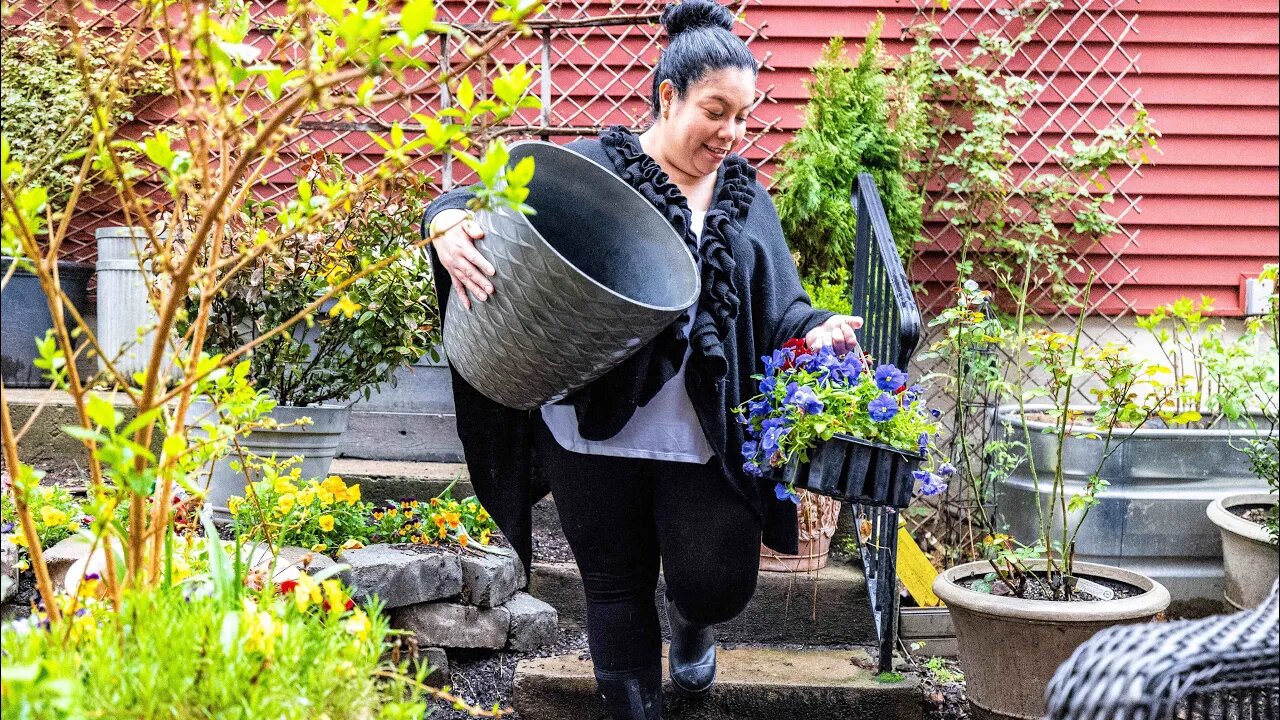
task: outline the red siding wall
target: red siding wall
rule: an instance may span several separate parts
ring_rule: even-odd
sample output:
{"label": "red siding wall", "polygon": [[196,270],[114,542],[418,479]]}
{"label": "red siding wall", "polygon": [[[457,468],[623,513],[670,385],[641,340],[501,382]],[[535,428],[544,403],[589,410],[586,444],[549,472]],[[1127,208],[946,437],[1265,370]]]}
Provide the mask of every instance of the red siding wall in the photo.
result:
{"label": "red siding wall", "polygon": [[[1276,260],[1280,213],[1280,19],[1275,0],[1238,0],[1228,3],[1192,0],[1129,0],[1123,9],[1137,14],[1136,33],[1125,40],[1129,53],[1138,55],[1139,74],[1129,76],[1124,85],[1137,90],[1163,136],[1152,164],[1124,187],[1143,197],[1138,214],[1126,218],[1126,226],[1140,230],[1136,245],[1125,249],[1125,261],[1137,274],[1125,284],[1124,297],[1140,311],[1184,295],[1211,294],[1222,314],[1241,315],[1241,277],[1255,274],[1264,262]],[[777,148],[798,125],[808,68],[829,36],[842,34],[855,45],[878,10],[886,15],[884,34],[891,54],[906,48],[894,40],[900,27],[915,18],[915,3],[905,0],[765,0],[747,12],[751,25],[764,24],[767,38],[752,46],[759,57],[768,51],[773,72],[762,75],[762,85],[771,85],[783,123],[767,144]],[[961,0],[952,3],[960,9],[974,0]],[[771,115],[771,106],[764,106],[760,115]]]}

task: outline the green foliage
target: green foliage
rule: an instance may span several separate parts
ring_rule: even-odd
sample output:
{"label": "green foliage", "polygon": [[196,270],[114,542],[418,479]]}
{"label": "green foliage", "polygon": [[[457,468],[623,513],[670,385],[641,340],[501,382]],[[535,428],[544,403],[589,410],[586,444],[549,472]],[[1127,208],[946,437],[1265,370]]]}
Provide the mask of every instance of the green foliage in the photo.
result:
{"label": "green foliage", "polygon": [[[220,717],[394,719],[421,718],[426,708],[418,691],[381,659],[391,633],[385,618],[362,609],[346,610],[345,595],[332,579],[318,590],[330,607],[291,597],[247,591],[205,593],[178,586],[126,593],[120,613],[101,601],[79,598],[80,614],[68,612],[52,623],[37,615],[30,623],[6,624],[2,630],[4,665],[2,702],[5,718],[147,717],[196,718]],[[65,611],[73,607],[64,595]]]}
{"label": "green foliage", "polygon": [[1047,161],[1029,172],[1019,159],[1023,116],[1041,87],[1009,71],[1010,61],[1035,37],[1061,2],[1023,6],[1019,33],[1011,38],[984,35],[967,55],[936,41],[941,29],[929,23],[913,28],[918,42],[899,65],[894,85],[900,103],[916,111],[902,128],[922,150],[906,164],[919,193],[946,188],[929,207],[955,228],[961,243],[956,266],[961,280],[972,278],[991,283],[1021,308],[1046,295],[1059,304],[1078,306],[1079,291],[1067,275],[1080,267],[1076,259],[1082,251],[1118,230],[1118,222],[1105,210],[1112,201],[1110,167],[1147,163],[1146,151],[1156,148],[1157,134],[1146,111],[1139,104],[1132,118],[1103,129],[1089,140],[1074,140],[1071,147],[1052,146]]}
{"label": "green foliage", "polygon": [[884,70],[884,49],[879,37],[884,18],[878,18],[871,26],[856,63],[847,58],[843,38],[833,38],[821,53],[808,86],[810,99],[806,107],[804,124],[782,149],[773,194],[785,234],[798,256],[802,278],[814,284],[837,280],[853,258],[856,222],[850,198],[858,173],[869,172],[876,181],[895,242],[905,258],[919,239],[922,225],[922,196],[910,189],[904,178],[904,156],[914,150],[895,129],[888,97],[890,81]]}
{"label": "green foliage", "polygon": [[851,313],[851,285],[848,269],[842,267],[832,274],[833,280],[803,281],[804,288],[810,298],[813,307],[843,314]]}
{"label": "green foliage", "polygon": [[[440,336],[429,257],[423,252],[406,253],[350,284],[338,299],[291,332],[278,334],[253,350],[250,377],[255,386],[270,393],[279,403],[300,406],[342,399],[361,391],[367,396],[383,382],[395,382],[394,372],[431,353]],[[316,232],[294,234],[261,257],[250,272],[237,272],[211,304],[207,350],[226,354],[295,316],[322,295],[365,268],[401,253],[417,234],[416,222],[424,210],[428,188],[425,179],[406,172],[379,189],[349,198],[349,210]],[[324,202],[325,191],[357,186],[359,177],[349,177],[339,158],[328,156],[310,168],[309,177],[298,180],[299,197],[293,208],[270,202],[248,204],[228,245],[251,248],[253,240],[292,220],[289,216],[300,203]],[[188,322],[199,314],[199,296],[189,298],[185,314]]]}
{"label": "green foliage", "polygon": [[69,31],[38,20],[7,27],[0,49],[0,71],[4,79],[0,100],[0,123],[13,160],[27,167],[31,173],[22,183],[42,187],[55,203],[66,199],[75,183],[82,164],[74,152],[87,145],[95,129],[89,92],[101,92],[108,82],[118,82],[120,91],[109,104],[113,125],[131,120],[130,107],[135,96],[164,91],[164,76],[159,64],[141,59],[135,54],[126,57],[122,72],[114,69],[121,47],[110,35],[93,35],[83,38],[88,83],[83,77]]}
{"label": "green foliage", "polygon": [[925,668],[935,681],[941,683],[956,683],[963,682],[964,678],[963,673],[954,667],[954,661],[949,661],[944,658],[935,656],[929,658],[925,663]]}

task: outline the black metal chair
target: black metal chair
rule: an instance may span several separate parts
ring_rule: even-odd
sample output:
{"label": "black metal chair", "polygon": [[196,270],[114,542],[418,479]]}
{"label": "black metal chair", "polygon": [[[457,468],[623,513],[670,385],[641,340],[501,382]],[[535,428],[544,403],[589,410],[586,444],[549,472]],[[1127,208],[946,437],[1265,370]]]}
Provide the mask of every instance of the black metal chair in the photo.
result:
{"label": "black metal chair", "polygon": [[1082,645],[1057,671],[1047,688],[1048,720],[1275,720],[1280,717],[1280,601],[1276,584],[1265,602],[1256,609],[1202,619],[1115,627],[1101,632]]}
{"label": "black metal chair", "polygon": [[[920,340],[921,319],[874,180],[868,173],[857,176],[851,199],[856,215],[855,256],[852,271],[852,311],[865,320],[859,339],[864,350],[880,362],[890,362],[903,370],[907,367]],[[857,527],[862,519],[871,526],[868,538],[859,527],[859,545],[879,641],[878,664],[882,672],[890,671],[898,632],[899,598],[896,565],[899,511],[910,501],[910,487],[892,489],[886,495],[893,500],[887,505],[851,504]],[[877,486],[891,481],[891,463],[880,463],[877,470],[887,477],[878,479]]]}

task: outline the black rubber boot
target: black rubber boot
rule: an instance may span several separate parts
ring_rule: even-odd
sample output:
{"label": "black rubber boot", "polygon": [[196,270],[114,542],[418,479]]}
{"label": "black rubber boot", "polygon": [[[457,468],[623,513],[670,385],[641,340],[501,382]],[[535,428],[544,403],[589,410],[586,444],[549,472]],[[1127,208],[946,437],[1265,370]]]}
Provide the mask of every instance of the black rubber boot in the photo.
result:
{"label": "black rubber boot", "polygon": [[659,666],[656,672],[618,673],[596,670],[595,675],[599,692],[604,706],[611,720],[661,720],[662,702],[662,690],[661,671]]}
{"label": "black rubber boot", "polygon": [[683,693],[697,695],[707,692],[715,679],[717,658],[714,626],[693,624],[682,616],[672,599],[664,596],[671,637],[669,656],[670,677],[674,686]]}

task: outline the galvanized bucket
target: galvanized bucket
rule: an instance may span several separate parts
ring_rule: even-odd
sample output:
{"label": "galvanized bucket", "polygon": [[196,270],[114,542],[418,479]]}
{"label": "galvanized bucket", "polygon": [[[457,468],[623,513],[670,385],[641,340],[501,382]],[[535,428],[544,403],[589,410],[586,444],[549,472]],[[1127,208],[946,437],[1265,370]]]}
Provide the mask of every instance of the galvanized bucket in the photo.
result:
{"label": "galvanized bucket", "polygon": [[535,141],[513,145],[510,163],[532,156],[536,167],[527,202],[537,213],[529,217],[507,209],[480,212],[476,219],[486,235],[475,247],[495,268],[494,293],[486,302],[473,302],[469,311],[456,301],[457,287],[450,294],[443,336],[448,361],[476,389],[494,401],[515,409],[531,409],[564,397],[596,379],[644,346],[698,299],[698,270],[682,239],[658,210],[612,172],[573,152],[553,144]]}

